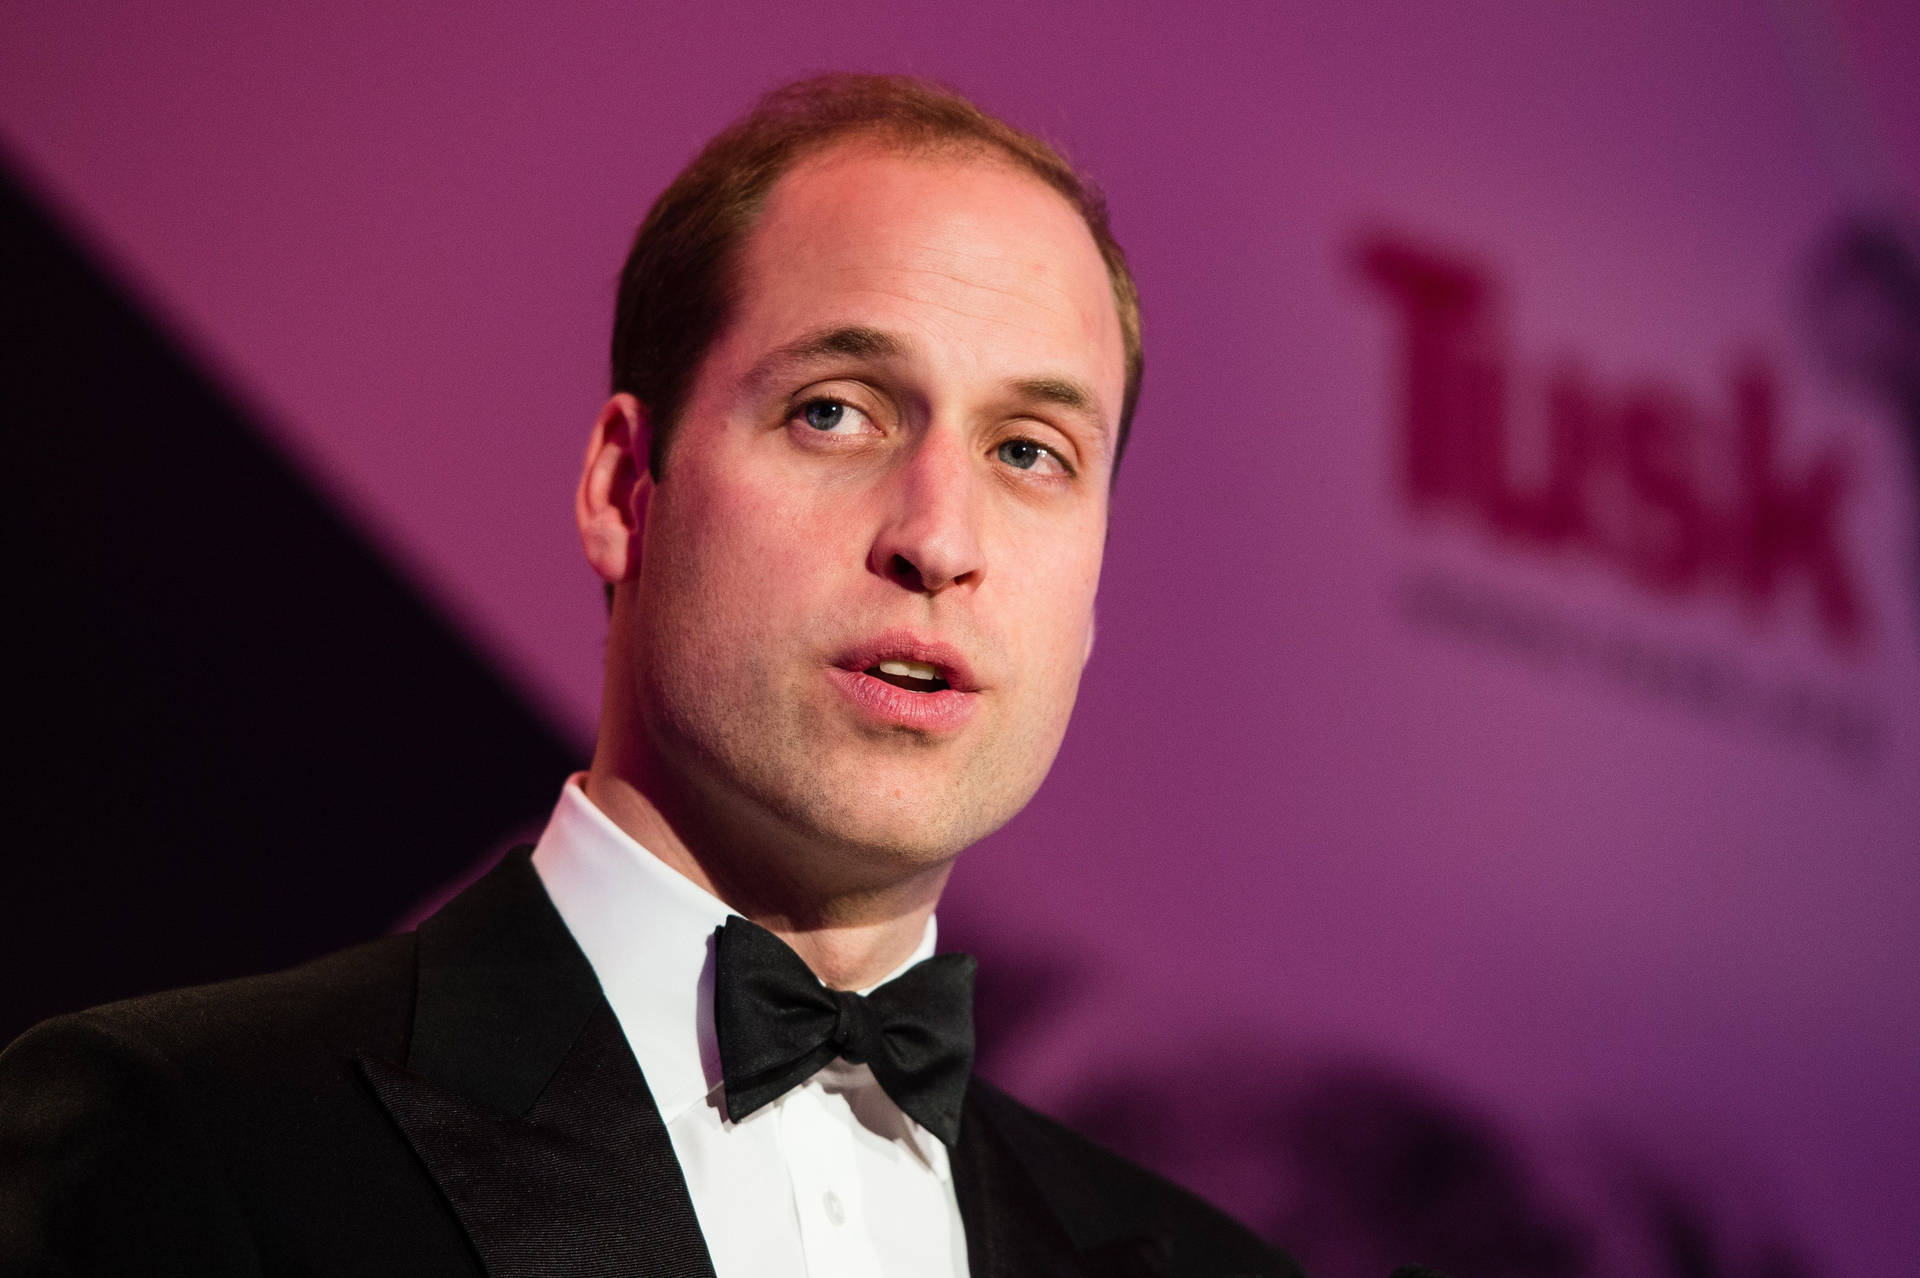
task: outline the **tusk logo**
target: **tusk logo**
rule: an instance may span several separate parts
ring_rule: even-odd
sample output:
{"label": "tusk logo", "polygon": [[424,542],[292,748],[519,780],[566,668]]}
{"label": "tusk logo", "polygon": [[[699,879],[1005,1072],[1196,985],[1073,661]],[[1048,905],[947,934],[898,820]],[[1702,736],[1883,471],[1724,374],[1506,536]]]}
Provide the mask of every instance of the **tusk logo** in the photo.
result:
{"label": "tusk logo", "polygon": [[[1518,352],[1496,277],[1474,262],[1395,236],[1374,236],[1358,244],[1352,263],[1374,299],[1385,304],[1397,343],[1397,490],[1410,518],[1465,529],[1498,551],[1546,565],[1581,561],[1627,584],[1655,608],[1638,617],[1594,608],[1505,572],[1462,573],[1457,558],[1420,549],[1394,584],[1398,605],[1408,623],[1547,669],[1677,705],[1719,722],[1822,745],[1852,763],[1875,761],[1888,731],[1865,657],[1874,621],[1851,539],[1863,470],[1843,440],[1789,443],[1778,367],[1751,351],[1731,357],[1705,395],[1661,375],[1605,380],[1580,359],[1538,360]],[[1920,477],[1920,260],[1882,227],[1851,223],[1816,260],[1803,294],[1811,328],[1831,371],[1895,409]],[[1713,645],[1696,624],[1669,625],[1654,614],[1683,602],[1719,610],[1779,642]],[[1805,656],[1823,649],[1835,660],[1823,670],[1805,669]]]}
{"label": "tusk logo", "polygon": [[1855,465],[1837,441],[1794,463],[1782,447],[1779,377],[1765,361],[1751,355],[1731,364],[1717,399],[1703,403],[1672,382],[1651,378],[1627,385],[1605,385],[1571,358],[1540,372],[1522,367],[1512,350],[1498,289],[1488,273],[1472,264],[1397,240],[1375,239],[1361,246],[1360,270],[1397,312],[1401,344],[1400,492],[1411,514],[1459,520],[1526,552],[1580,553],[1665,599],[1724,594],[1757,625],[1777,617],[1796,590],[1810,597],[1813,622],[1836,651],[1852,655],[1863,640],[1869,615],[1845,542],[1846,517],[1857,486]]}

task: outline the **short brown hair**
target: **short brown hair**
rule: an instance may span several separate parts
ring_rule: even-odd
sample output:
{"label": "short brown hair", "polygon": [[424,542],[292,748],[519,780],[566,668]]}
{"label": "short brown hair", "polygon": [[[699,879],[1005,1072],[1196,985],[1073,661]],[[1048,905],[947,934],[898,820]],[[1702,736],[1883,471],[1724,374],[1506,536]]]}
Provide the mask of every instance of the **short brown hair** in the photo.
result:
{"label": "short brown hair", "polygon": [[641,226],[621,274],[611,352],[613,392],[633,393],[654,420],[648,468],[659,477],[666,443],[700,363],[726,320],[739,252],[773,186],[798,160],[838,140],[866,136],[912,149],[970,145],[996,150],[1058,191],[1080,212],[1107,266],[1123,334],[1126,380],[1114,462],[1123,453],[1139,391],[1143,363],[1137,290],[1121,249],[1110,232],[1103,196],[1051,144],[988,114],[949,88],[908,76],[831,73],[792,83],[766,94],[749,113],[714,137],[655,202]]}

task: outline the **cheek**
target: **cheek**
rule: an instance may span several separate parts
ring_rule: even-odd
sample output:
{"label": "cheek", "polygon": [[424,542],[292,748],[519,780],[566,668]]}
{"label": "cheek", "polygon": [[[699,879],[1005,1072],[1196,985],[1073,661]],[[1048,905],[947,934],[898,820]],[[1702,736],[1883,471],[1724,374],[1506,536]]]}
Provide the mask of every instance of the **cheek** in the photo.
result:
{"label": "cheek", "polygon": [[690,467],[668,482],[685,481],[676,491],[659,490],[643,553],[642,572],[656,583],[650,596],[675,615],[666,625],[673,641],[700,650],[676,654],[679,661],[705,666],[717,664],[751,665],[770,641],[784,636],[789,643],[806,621],[821,612],[822,566],[830,552],[823,542],[826,522],[798,500],[791,486],[750,484],[740,475],[725,483],[706,482],[710,477]]}
{"label": "cheek", "polygon": [[1087,647],[1093,621],[1099,563],[1097,555],[1086,561],[1058,565],[1061,570],[1035,582],[1023,602],[1020,640],[1042,689],[1052,694],[1049,709],[1063,716],[1070,708],[1087,655]]}
{"label": "cheek", "polygon": [[[754,588],[757,580],[767,574],[767,555],[775,548],[762,527],[769,513],[756,495],[733,486],[687,482],[662,509],[660,545],[648,547],[649,552],[658,550],[659,567],[680,586],[733,593]],[[690,482],[705,477],[689,474],[686,478]]]}

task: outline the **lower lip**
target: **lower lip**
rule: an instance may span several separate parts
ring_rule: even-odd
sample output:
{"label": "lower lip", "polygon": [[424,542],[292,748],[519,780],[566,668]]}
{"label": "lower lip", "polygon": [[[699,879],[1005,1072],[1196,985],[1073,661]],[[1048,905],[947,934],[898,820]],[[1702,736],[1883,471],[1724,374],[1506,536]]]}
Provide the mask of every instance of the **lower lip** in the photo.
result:
{"label": "lower lip", "polygon": [[889,725],[929,733],[956,732],[969,721],[976,709],[977,694],[948,689],[934,692],[912,692],[860,671],[831,667],[828,674],[845,696],[869,717]]}

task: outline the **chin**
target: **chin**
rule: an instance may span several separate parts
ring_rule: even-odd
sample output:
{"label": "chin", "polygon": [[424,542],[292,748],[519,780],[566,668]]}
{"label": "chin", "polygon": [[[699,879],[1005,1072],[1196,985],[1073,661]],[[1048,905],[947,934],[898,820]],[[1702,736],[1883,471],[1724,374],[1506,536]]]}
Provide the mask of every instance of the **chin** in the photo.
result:
{"label": "chin", "polygon": [[809,805],[800,822],[823,842],[848,848],[864,860],[891,865],[903,870],[928,868],[949,861],[1003,823],[978,812],[974,804],[965,801],[937,803],[918,798],[897,800],[841,795],[839,801]]}
{"label": "chin", "polygon": [[1038,787],[1043,772],[1030,778],[889,776],[883,771],[867,770],[847,784],[809,793],[796,817],[823,840],[856,850],[862,856],[903,870],[921,869],[944,863],[1000,828],[1023,808]]}

